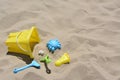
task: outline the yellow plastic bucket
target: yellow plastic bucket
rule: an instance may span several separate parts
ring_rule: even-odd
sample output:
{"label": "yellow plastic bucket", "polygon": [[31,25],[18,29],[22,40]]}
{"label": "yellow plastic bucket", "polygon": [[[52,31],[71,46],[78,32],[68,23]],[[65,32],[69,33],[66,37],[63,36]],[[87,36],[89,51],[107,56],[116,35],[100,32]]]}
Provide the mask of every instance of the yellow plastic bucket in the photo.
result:
{"label": "yellow plastic bucket", "polygon": [[29,30],[24,30],[20,32],[10,33],[7,40],[5,41],[7,42],[5,42],[8,47],[8,52],[12,52],[24,54],[30,56],[30,58],[34,58],[32,54],[34,46],[38,43],[40,42],[40,40],[37,30],[35,26],[34,26]]}

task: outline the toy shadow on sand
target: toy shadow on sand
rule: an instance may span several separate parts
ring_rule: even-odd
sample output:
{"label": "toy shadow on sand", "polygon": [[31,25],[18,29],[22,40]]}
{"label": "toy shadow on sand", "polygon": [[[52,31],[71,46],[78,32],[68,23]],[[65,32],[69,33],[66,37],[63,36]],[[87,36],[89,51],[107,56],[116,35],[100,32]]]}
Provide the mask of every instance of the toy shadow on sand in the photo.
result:
{"label": "toy shadow on sand", "polygon": [[7,55],[10,55],[15,56],[19,59],[24,61],[25,62],[27,63],[25,64],[29,64],[34,60],[32,59],[27,55],[22,54],[13,52],[7,52]]}

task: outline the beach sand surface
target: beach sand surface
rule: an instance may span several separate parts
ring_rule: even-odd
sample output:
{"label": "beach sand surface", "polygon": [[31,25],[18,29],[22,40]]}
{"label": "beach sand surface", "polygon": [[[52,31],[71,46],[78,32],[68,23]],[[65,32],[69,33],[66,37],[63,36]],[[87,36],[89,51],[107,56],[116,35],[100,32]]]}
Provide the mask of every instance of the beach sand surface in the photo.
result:
{"label": "beach sand surface", "polygon": [[[120,80],[120,1],[118,0],[0,0],[0,80]],[[41,42],[34,47],[33,56],[34,54],[34,59],[40,63],[41,67],[40,69],[37,69],[33,67],[27,69],[20,72],[16,74],[13,73],[13,69],[21,67],[26,65],[30,63],[31,61],[29,57],[25,55],[12,53],[8,54],[8,50],[6,44],[5,46],[5,42],[8,37],[9,33],[22,31],[23,30],[29,29],[33,26],[36,26],[38,30],[40,38],[41,38]],[[38,56],[38,52],[40,49],[44,50],[46,54],[48,54],[51,59],[52,59],[52,62],[47,65],[51,69],[52,73],[51,74],[47,74],[45,70],[44,64],[39,62],[40,56]],[[54,54],[50,53],[47,49],[46,47],[46,43],[51,39],[55,39],[57,38],[59,40],[62,46],[61,50],[56,50]],[[54,66],[54,62],[62,56],[65,52],[69,53],[71,60],[70,64],[63,64],[62,66],[58,67]]]}

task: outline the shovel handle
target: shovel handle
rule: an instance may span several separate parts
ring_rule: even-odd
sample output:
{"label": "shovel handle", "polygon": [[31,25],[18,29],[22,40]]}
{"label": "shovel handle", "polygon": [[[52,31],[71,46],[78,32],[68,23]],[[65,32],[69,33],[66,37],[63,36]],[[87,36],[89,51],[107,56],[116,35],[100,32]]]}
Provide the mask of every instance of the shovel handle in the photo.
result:
{"label": "shovel handle", "polygon": [[31,65],[28,65],[24,66],[20,68],[16,68],[12,71],[15,73],[19,73],[18,72],[26,69],[30,67],[31,67]]}
{"label": "shovel handle", "polygon": [[51,71],[48,67],[46,62],[44,62],[45,68],[46,68],[46,72],[49,74],[51,73]]}
{"label": "shovel handle", "polygon": [[50,69],[46,69],[46,71],[49,75],[51,72],[51,70]]}

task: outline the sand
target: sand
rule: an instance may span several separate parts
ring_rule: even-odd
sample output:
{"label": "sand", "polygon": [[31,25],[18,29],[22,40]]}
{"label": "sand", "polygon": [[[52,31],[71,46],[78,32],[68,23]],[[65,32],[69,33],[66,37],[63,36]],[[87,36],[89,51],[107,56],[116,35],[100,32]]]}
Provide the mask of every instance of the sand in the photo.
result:
{"label": "sand", "polygon": [[[0,80],[120,80],[120,1],[118,0],[0,0]],[[29,57],[25,57],[24,55],[16,54],[7,54],[8,50],[6,44],[5,46],[5,41],[7,38],[9,33],[29,29],[34,25],[37,26],[38,30],[41,40],[41,42],[35,46],[33,54],[35,55],[35,59],[39,62],[39,57],[38,59],[37,53],[39,49],[43,49],[45,52],[49,54],[50,58],[52,58],[52,62],[48,65],[52,72],[50,75],[45,72],[45,68],[43,63],[39,63],[41,64],[41,69],[37,69],[33,67],[20,72],[16,74],[12,73],[14,68],[23,66],[30,62],[30,61]],[[55,39],[53,38],[58,38],[62,45],[62,49],[60,50],[56,50],[54,54],[49,53],[46,47],[45,46],[47,42],[51,39]],[[66,52],[68,52],[71,58],[71,63],[69,64],[65,64],[59,67],[55,67],[54,63],[57,59],[65,53]]]}

